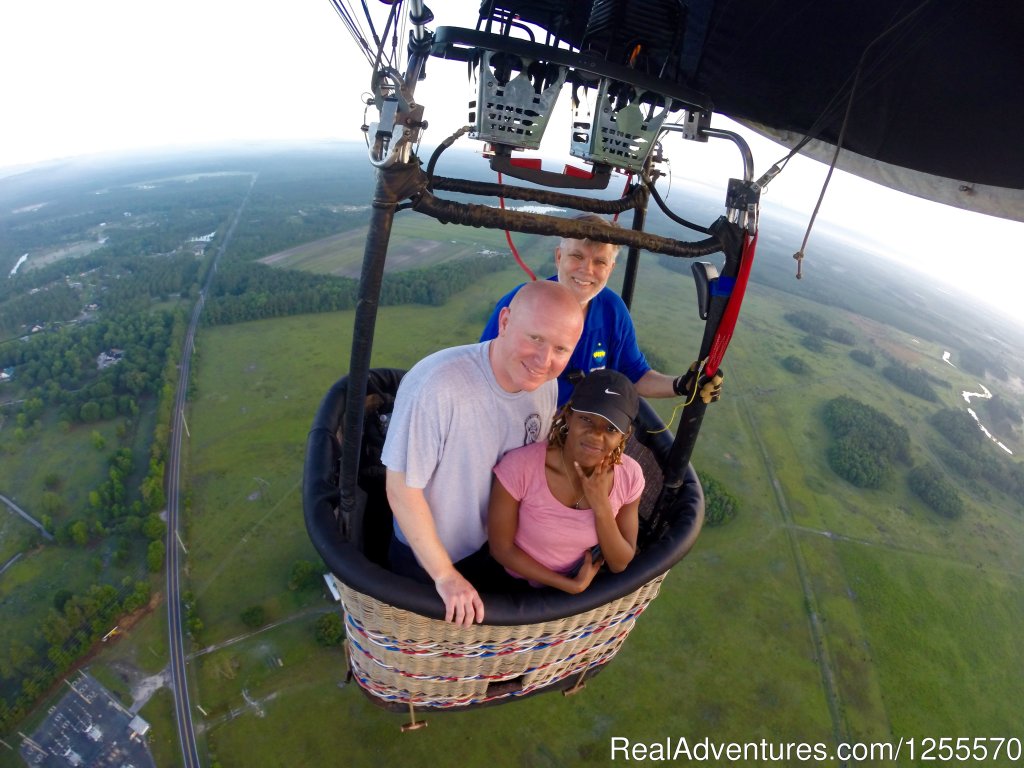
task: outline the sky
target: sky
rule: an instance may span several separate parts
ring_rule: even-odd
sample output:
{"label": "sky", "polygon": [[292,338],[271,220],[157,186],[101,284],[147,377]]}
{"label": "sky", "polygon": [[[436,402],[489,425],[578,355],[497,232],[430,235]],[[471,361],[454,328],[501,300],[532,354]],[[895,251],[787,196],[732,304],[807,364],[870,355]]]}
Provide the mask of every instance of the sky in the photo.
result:
{"label": "sky", "polygon": [[[177,0],[171,3],[152,0],[53,0],[0,3],[0,104],[0,176],[11,167],[82,154],[260,140],[362,140],[363,109],[361,95],[369,89],[370,66],[358,52],[329,0]],[[837,226],[857,233],[864,245],[999,307],[1024,325],[1024,303],[1018,296],[1024,281],[1024,223],[1006,221],[921,200],[836,171],[815,227]],[[423,137],[423,146],[433,148],[464,122],[467,88],[464,64],[430,60],[426,77],[415,93],[431,126]],[[768,187],[761,201],[764,213],[785,207],[810,215],[828,168],[814,161],[797,157]],[[739,154],[726,142],[707,150],[671,136],[665,144],[676,171],[720,183],[723,175],[740,176]],[[717,116],[712,125],[741,132],[752,146],[757,177],[786,153],[784,149]],[[478,0],[434,0],[435,25],[473,26]],[[565,137],[553,120],[543,150],[550,151],[551,136]],[[964,261],[973,268],[976,280],[963,281]],[[374,13],[386,11],[384,3],[367,0]],[[808,249],[808,269],[813,265],[813,234]]]}

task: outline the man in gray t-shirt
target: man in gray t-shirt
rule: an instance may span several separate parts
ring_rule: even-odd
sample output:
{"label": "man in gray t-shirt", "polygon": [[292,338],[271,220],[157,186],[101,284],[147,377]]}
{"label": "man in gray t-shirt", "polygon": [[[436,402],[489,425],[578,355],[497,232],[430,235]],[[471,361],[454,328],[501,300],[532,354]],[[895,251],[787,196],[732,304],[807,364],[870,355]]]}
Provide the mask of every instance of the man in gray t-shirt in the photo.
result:
{"label": "man in gray t-shirt", "polygon": [[571,291],[555,282],[541,281],[524,286],[500,316],[498,336],[491,341],[443,350],[420,361],[406,374],[398,391],[381,461],[385,464],[388,500],[395,515],[397,541],[409,546],[446,605],[446,620],[467,625],[483,620],[484,607],[476,590],[454,565],[479,549],[486,540],[486,513],[493,467],[506,451],[545,438],[556,406],[557,386],[554,380],[563,370],[582,332],[583,314]]}

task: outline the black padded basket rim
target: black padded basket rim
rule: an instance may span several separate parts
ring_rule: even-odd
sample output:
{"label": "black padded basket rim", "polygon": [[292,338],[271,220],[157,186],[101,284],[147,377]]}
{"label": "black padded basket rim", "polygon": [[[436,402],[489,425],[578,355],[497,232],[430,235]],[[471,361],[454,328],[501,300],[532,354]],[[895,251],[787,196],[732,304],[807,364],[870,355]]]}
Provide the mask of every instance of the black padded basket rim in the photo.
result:
{"label": "black padded basket rim", "polygon": [[[338,475],[341,447],[337,436],[345,408],[347,377],[343,377],[328,390],[315,416],[308,436],[303,481],[303,502],[306,527],[312,543],[331,572],[350,588],[397,608],[435,619],[444,618],[444,606],[434,587],[394,574],[366,557],[357,545],[340,535],[336,512],[339,498]],[[690,551],[699,533],[704,519],[704,497],[695,469],[689,465],[681,488],[663,490],[679,508],[676,521],[656,542],[641,551],[623,572],[615,574],[603,570],[588,589],[577,596],[547,587],[515,593],[480,593],[485,607],[485,625],[512,626],[553,621],[588,611],[629,594],[670,569]],[[396,369],[371,369],[368,379],[368,391],[387,389],[404,373]],[[643,440],[662,467],[671,447],[672,436],[667,430]],[[644,425],[643,434],[662,422],[647,402],[642,400],[638,424]],[[357,487],[357,514],[362,515],[366,496]]]}

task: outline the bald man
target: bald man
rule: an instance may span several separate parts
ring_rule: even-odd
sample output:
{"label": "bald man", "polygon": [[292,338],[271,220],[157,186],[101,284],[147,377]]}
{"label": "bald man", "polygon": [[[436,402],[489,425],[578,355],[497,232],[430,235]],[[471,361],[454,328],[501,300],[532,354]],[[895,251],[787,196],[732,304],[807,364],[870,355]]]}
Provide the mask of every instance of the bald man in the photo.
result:
{"label": "bald man", "polygon": [[385,466],[387,495],[396,522],[391,549],[391,568],[399,573],[433,583],[446,607],[446,619],[467,626],[483,620],[485,607],[470,580],[486,557],[480,552],[486,540],[486,514],[491,484],[491,470],[508,450],[546,438],[556,406],[558,390],[555,380],[567,364],[582,332],[584,319],[580,305],[569,289],[555,282],[543,281],[525,285],[499,314],[496,337],[490,341],[442,350],[423,359],[405,375],[397,394],[382,457]]}

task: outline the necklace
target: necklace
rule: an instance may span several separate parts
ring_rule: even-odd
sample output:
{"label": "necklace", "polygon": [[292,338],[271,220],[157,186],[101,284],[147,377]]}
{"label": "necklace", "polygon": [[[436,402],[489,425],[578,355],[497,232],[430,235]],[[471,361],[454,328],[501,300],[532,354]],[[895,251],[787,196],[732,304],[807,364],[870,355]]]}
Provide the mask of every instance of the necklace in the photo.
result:
{"label": "necklace", "polygon": [[[575,481],[567,468],[564,456],[564,446],[562,446],[560,450],[560,457],[563,469],[565,472],[567,478],[570,482],[573,494],[575,494],[576,488]],[[580,495],[580,496],[572,506],[576,509],[580,509],[579,505],[585,499],[585,493]]]}

